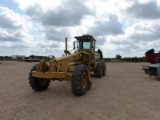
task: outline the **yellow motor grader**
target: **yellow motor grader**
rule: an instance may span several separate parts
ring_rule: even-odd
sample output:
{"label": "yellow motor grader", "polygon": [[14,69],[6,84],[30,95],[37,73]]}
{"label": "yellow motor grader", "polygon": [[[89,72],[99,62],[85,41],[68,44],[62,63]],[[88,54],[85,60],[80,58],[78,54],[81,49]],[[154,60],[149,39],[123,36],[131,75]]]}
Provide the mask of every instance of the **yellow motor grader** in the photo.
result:
{"label": "yellow motor grader", "polygon": [[92,84],[92,82],[90,79],[91,73],[94,73],[97,77],[101,78],[102,76],[106,74],[106,65],[101,59],[100,54],[95,51],[95,43],[96,41],[92,36],[88,35],[83,35],[81,36],[76,36],[76,43],[74,40],[73,45],[74,53],[72,53],[68,50],[67,49],[67,37],[65,40],[65,51],[64,49],[65,56],[59,58],[55,58],[51,59],[48,64],[43,58],[37,65],[34,65],[29,74],[29,83],[32,88],[36,91],[41,91],[47,89],[49,85],[51,80],[54,81],[54,80],[65,81],[71,81],[71,85],[72,89],[74,95],[79,96],[81,96],[85,94],[90,88]]}

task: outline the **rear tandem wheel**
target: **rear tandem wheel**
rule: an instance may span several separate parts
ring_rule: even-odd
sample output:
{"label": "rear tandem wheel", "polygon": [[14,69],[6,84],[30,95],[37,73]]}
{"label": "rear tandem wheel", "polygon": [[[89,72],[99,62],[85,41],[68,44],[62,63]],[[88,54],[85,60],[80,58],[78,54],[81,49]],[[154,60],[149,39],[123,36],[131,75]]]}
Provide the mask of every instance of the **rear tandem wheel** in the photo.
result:
{"label": "rear tandem wheel", "polygon": [[105,75],[106,75],[106,63],[102,61],[100,61],[99,63],[98,61],[95,71],[96,77],[100,78]]}

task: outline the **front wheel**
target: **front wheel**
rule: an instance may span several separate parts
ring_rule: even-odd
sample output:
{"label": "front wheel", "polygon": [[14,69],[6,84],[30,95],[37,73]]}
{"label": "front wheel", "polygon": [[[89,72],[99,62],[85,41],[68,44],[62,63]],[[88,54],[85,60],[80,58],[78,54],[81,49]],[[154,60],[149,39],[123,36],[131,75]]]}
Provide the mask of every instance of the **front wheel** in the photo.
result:
{"label": "front wheel", "polygon": [[50,83],[50,80],[48,79],[39,78],[35,77],[32,76],[32,71],[36,71],[37,65],[33,66],[34,67],[30,70],[29,77],[29,83],[33,90],[37,91],[41,91],[47,89]]}
{"label": "front wheel", "polygon": [[90,84],[88,72],[88,68],[84,65],[77,65],[75,69],[72,76],[72,83],[71,81],[72,90],[73,94],[77,96],[81,96],[85,94],[89,88],[90,86]]}

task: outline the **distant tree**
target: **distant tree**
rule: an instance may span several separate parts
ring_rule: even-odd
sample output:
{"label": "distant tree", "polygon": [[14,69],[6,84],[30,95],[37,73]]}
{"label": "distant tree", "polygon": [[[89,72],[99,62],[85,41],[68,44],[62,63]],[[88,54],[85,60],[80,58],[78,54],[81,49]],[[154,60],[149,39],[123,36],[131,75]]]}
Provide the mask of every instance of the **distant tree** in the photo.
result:
{"label": "distant tree", "polygon": [[118,54],[116,55],[116,59],[121,60],[122,56]]}
{"label": "distant tree", "polygon": [[35,57],[35,55],[30,55],[29,58],[34,59]]}
{"label": "distant tree", "polygon": [[0,56],[0,60],[3,60],[3,58],[4,57]]}
{"label": "distant tree", "polygon": [[13,58],[10,56],[4,56],[4,60],[11,60]]}

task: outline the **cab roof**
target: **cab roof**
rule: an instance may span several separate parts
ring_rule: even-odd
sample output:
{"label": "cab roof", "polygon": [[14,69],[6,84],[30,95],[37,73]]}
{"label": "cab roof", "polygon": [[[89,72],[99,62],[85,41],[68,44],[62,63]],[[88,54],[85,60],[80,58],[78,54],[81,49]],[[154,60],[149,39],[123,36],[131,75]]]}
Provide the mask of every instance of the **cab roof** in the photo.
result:
{"label": "cab roof", "polygon": [[81,36],[75,36],[74,38],[78,39],[76,40],[81,40],[86,39],[84,40],[89,39],[91,38],[96,41],[93,37],[94,36],[88,35],[83,35]]}

